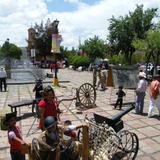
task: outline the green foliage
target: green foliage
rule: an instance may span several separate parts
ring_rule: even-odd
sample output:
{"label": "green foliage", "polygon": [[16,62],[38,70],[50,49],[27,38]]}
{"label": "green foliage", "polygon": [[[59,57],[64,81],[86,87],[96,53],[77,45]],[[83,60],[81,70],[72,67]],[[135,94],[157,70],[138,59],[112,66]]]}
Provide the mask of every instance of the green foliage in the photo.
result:
{"label": "green foliage", "polygon": [[143,9],[143,5],[137,5],[137,8],[133,11],[135,12],[129,12],[129,15],[127,15],[123,17],[116,18],[113,16],[110,20],[109,30],[109,34],[108,39],[113,50],[112,50],[114,54],[118,54],[121,50],[124,55],[125,53],[125,58],[129,65],[132,61],[132,56],[135,50],[134,45],[132,45],[132,41],[135,39],[144,39],[148,30],[154,27],[154,25],[152,22],[153,18],[156,16],[157,8],[154,8],[148,9],[144,11]]}
{"label": "green foliage", "polygon": [[132,64],[136,64],[140,62],[146,62],[146,57],[144,53],[142,52],[138,52],[140,53],[134,53],[132,57]]}
{"label": "green foliage", "polygon": [[118,64],[127,64],[127,63],[123,54],[118,54],[120,55],[114,55],[110,58],[109,59],[110,63],[115,64],[115,65]]}
{"label": "green foliage", "polygon": [[106,47],[104,41],[100,39],[96,36],[93,37],[95,38],[90,38],[86,40],[85,40],[84,44],[80,46],[80,50],[81,48],[83,52],[85,52],[90,59],[92,61],[93,61],[97,58],[104,58],[106,50]]}
{"label": "green foliage", "polygon": [[69,63],[75,66],[76,67],[83,66],[87,66],[85,67],[89,66],[90,62],[89,58],[85,56],[73,55],[75,56],[70,56],[69,61]]}
{"label": "green foliage", "polygon": [[54,22],[51,23],[49,18],[45,24],[44,25],[43,21],[39,24],[36,23],[34,27],[33,27],[36,32],[35,38],[34,40],[35,46],[34,46],[38,51],[38,55],[46,57],[44,56],[50,55],[51,51],[52,34],[57,34],[58,30],[58,26],[55,28]]}
{"label": "green foliage", "polygon": [[3,58],[8,57],[19,59],[21,58],[19,57],[23,54],[22,53],[21,49],[14,44],[10,43],[7,43],[5,42],[0,49],[0,57],[5,57]]}
{"label": "green foliage", "polygon": [[146,35],[146,38],[144,40],[136,39],[134,40],[132,44],[137,50],[144,51],[146,53],[147,61],[152,61],[157,64],[160,62],[160,57],[159,59],[160,51],[160,29],[156,29],[154,30],[149,30]]}

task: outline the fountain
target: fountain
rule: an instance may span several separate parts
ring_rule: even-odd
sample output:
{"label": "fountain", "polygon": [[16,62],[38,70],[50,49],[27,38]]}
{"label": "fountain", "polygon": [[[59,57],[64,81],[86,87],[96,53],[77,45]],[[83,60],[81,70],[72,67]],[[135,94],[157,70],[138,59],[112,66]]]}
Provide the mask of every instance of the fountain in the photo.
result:
{"label": "fountain", "polygon": [[[42,68],[37,68],[34,66],[33,65],[29,60],[19,60],[11,58],[10,59],[10,68],[12,69],[8,70],[6,68],[7,73],[11,76],[7,78],[10,80],[8,81],[13,81],[25,83],[26,82],[31,81],[35,82],[36,79],[43,79],[43,80],[45,79],[45,75],[44,70],[40,69]],[[0,66],[4,66],[5,67],[7,65],[8,61],[8,60],[9,59],[5,58],[0,61]]]}

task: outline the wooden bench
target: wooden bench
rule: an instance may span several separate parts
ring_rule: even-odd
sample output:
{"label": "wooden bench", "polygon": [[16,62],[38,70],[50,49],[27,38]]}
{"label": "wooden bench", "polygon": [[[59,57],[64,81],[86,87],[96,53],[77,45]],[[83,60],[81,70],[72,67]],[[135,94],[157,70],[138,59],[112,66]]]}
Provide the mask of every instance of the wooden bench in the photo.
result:
{"label": "wooden bench", "polygon": [[17,112],[17,107],[27,106],[32,105],[32,113],[34,111],[34,107],[35,101],[33,100],[21,100],[23,101],[15,102],[7,105],[10,107],[11,107],[11,112]]}

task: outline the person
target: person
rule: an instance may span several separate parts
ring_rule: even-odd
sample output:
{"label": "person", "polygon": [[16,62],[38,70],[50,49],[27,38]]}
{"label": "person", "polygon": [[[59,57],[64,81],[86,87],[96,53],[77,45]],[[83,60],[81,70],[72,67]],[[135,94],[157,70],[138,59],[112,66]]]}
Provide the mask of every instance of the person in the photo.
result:
{"label": "person", "polygon": [[101,91],[105,91],[106,87],[106,79],[105,72],[102,72],[102,64],[100,64],[98,68],[98,76],[99,80],[96,88],[97,90],[100,85],[101,85]]}
{"label": "person", "polygon": [[119,86],[119,89],[117,93],[116,91],[117,98],[116,105],[115,103],[114,109],[118,108],[117,107],[118,104],[119,106],[119,110],[123,109],[122,108],[123,101],[123,97],[126,96],[125,92],[123,90],[123,86]]}
{"label": "person", "polygon": [[54,62],[53,64],[52,62],[50,65],[51,72],[54,70],[55,66]]}
{"label": "person", "polygon": [[149,118],[152,117],[153,113],[153,109],[155,105],[157,106],[159,113],[159,117],[160,115],[160,75],[155,75],[153,78],[153,79],[149,87],[149,99],[150,97],[149,107],[148,116]]}
{"label": "person", "polygon": [[80,160],[81,150],[81,145],[79,141],[79,136],[78,138],[80,131],[78,132],[77,130],[83,127],[83,125],[78,125],[78,126],[71,124],[73,123],[69,120],[66,120],[63,125],[63,127],[61,126],[63,133],[63,140],[60,146],[61,152],[60,156],[60,160]]}
{"label": "person", "polygon": [[3,89],[3,84],[4,86],[4,91],[6,92],[7,88],[6,80],[7,78],[7,74],[5,70],[5,68],[1,67],[0,72],[0,91],[2,91]]}
{"label": "person", "polygon": [[33,92],[35,92],[35,100],[40,101],[38,100],[42,99],[42,98],[43,84],[41,79],[37,79],[39,80],[36,80],[36,83],[33,89]]}
{"label": "person", "polygon": [[78,138],[78,134],[80,134],[76,131],[84,126],[82,125],[78,125],[78,126],[71,124],[73,123],[69,120],[65,120],[67,121],[64,121],[64,129],[63,127],[64,133],[65,135],[71,137],[72,140],[77,140]]}
{"label": "person", "polygon": [[58,119],[59,120],[60,120],[59,117],[60,110],[59,110],[55,95],[55,93],[52,87],[50,86],[48,86],[44,88],[43,93],[43,97],[38,104],[39,116],[40,117],[39,126],[40,129],[44,130],[44,119],[48,116],[52,116]]}
{"label": "person", "polygon": [[24,156],[21,152],[21,149],[22,145],[25,145],[25,142],[23,141],[21,133],[19,128],[16,124],[16,112],[11,112],[13,113],[7,113],[5,117],[4,124],[5,125],[8,127],[8,140],[10,144],[10,149],[11,159],[14,160],[25,160],[25,154]]}
{"label": "person", "polygon": [[[75,131],[75,129],[80,127],[82,126],[77,126],[77,127],[71,124],[71,121],[65,121],[64,124],[60,125],[59,126],[57,121],[54,117],[50,116],[47,116],[44,122],[45,131],[41,133],[37,140],[38,140],[40,157],[41,157],[41,160],[64,160],[79,160],[79,152],[80,151],[76,150],[78,147],[74,141],[73,136],[75,139],[75,133],[74,135],[73,130]],[[72,137],[70,138],[66,138],[65,135],[70,136]],[[72,133],[68,135],[68,132]],[[67,130],[67,134],[66,132]]]}
{"label": "person", "polygon": [[57,125],[57,121],[55,117],[51,116],[49,116],[45,118],[44,123],[45,131],[41,133],[37,140],[38,140],[39,147],[39,151],[41,159],[42,160],[59,160],[60,158],[60,150],[59,145],[60,141],[59,132]]}
{"label": "person", "polygon": [[97,65],[94,64],[93,67],[93,86],[96,87],[97,79]]}
{"label": "person", "polygon": [[143,112],[144,104],[144,100],[146,92],[146,91],[148,84],[146,80],[145,81],[146,75],[143,71],[140,71],[138,76],[139,80],[136,90],[135,89],[136,95],[136,100],[135,113],[140,114],[144,113]]}

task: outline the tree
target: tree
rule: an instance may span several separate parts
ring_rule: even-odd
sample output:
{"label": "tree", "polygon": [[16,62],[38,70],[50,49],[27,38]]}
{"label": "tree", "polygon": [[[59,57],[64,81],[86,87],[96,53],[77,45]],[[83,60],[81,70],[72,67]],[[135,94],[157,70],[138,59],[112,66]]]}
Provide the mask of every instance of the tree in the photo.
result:
{"label": "tree", "polygon": [[152,22],[153,18],[156,16],[157,8],[147,9],[145,12],[143,9],[143,5],[138,6],[137,4],[137,7],[134,12],[129,12],[129,15],[127,15],[123,17],[116,18],[113,16],[110,20],[109,30],[109,34],[108,39],[110,44],[114,50],[114,54],[119,54],[117,53],[121,52],[124,54],[125,54],[126,61],[130,64],[131,64],[132,56],[135,50],[134,46],[132,45],[132,41],[136,38],[141,39],[145,38],[146,32],[150,29],[154,27],[154,25]]}
{"label": "tree", "polygon": [[35,24],[34,28],[36,32],[35,43],[35,48],[38,52],[39,56],[41,56],[45,58],[48,54],[50,54],[51,50],[51,46],[52,36],[53,35],[48,32],[48,23],[50,22],[46,21],[48,22],[44,25],[42,21],[40,25],[36,24]]}
{"label": "tree", "polygon": [[97,58],[104,58],[106,50],[106,47],[104,41],[98,38],[98,36],[94,36],[94,38],[89,38],[89,39],[84,41],[84,44],[80,46],[80,49],[87,54],[87,56],[91,59],[89,60],[93,61]]}
{"label": "tree", "polygon": [[157,29],[153,30],[149,30],[146,35],[146,38],[142,40],[140,39],[135,39],[132,43],[132,44],[137,50],[144,51],[146,53],[147,61],[148,62],[152,60],[154,62],[155,66],[160,63],[160,55],[159,57],[160,53],[160,29]]}
{"label": "tree", "polygon": [[20,59],[20,57],[22,53],[21,49],[14,44],[7,42],[9,43],[5,42],[0,49],[0,56],[4,58],[9,58],[7,57],[13,58]]}
{"label": "tree", "polygon": [[0,49],[0,56],[4,58],[5,60],[5,67],[7,71],[7,77],[10,78],[11,78],[11,71],[10,73],[11,65],[11,58],[21,59],[20,58],[20,57],[22,53],[21,49],[14,44],[10,43],[9,44],[9,39],[7,39],[4,43]]}

